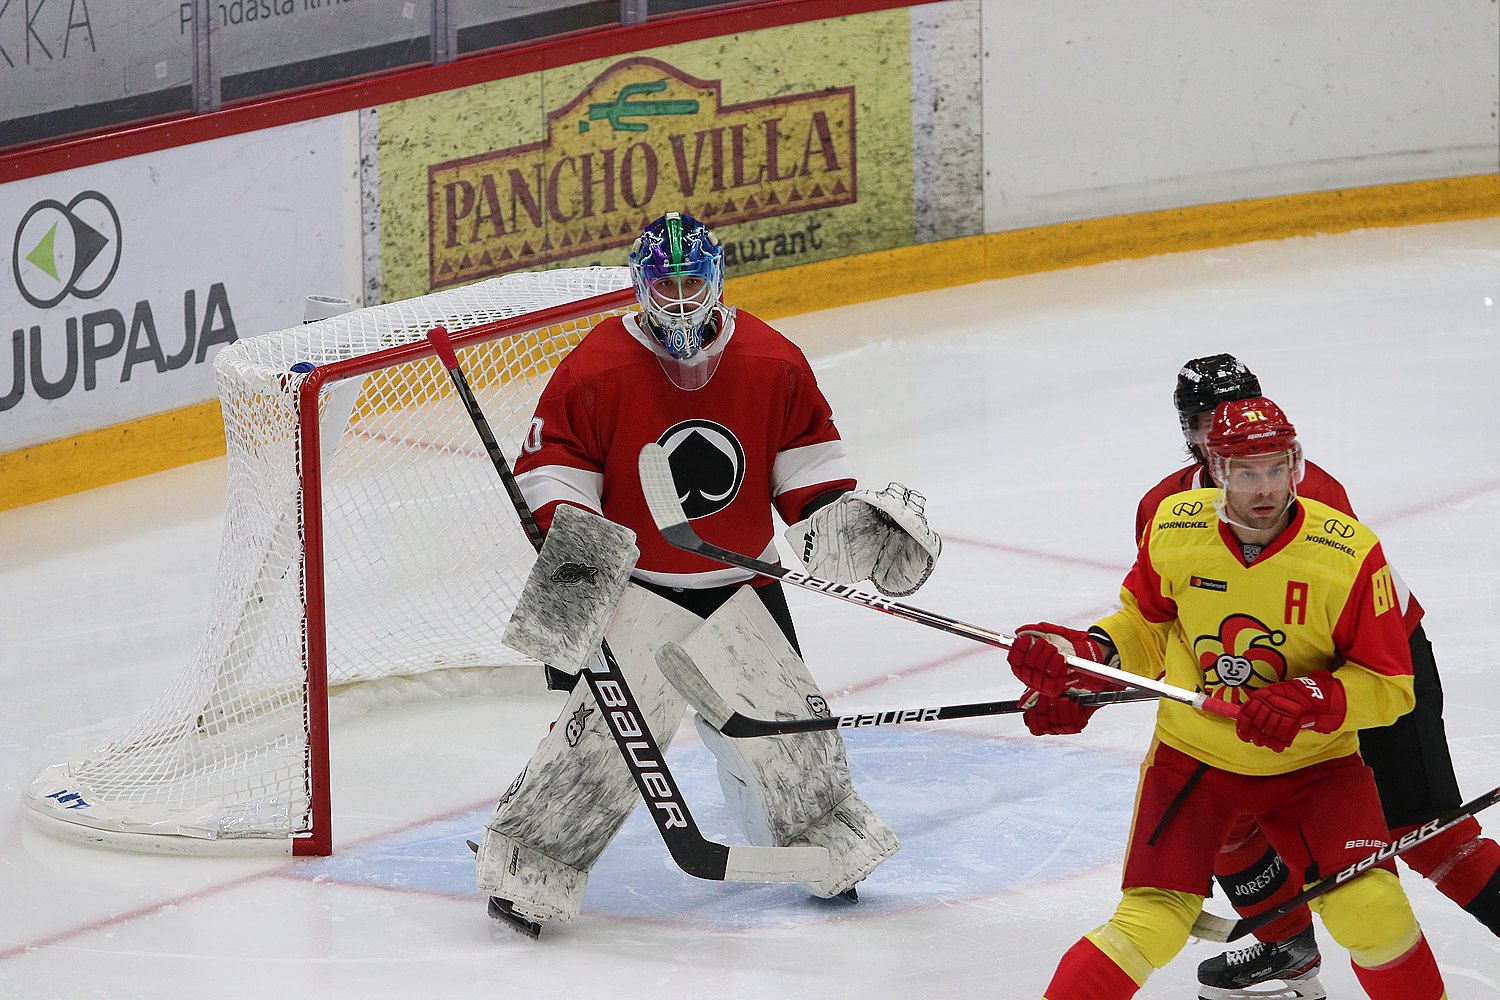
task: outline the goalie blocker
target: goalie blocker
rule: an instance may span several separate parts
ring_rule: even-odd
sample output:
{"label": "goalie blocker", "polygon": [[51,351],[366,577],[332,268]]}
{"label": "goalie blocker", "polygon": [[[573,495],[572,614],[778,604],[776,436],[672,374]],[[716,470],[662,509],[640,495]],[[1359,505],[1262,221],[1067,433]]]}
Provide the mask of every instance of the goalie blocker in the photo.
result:
{"label": "goalie blocker", "polygon": [[502,639],[510,647],[568,674],[577,674],[596,653],[615,608],[624,593],[639,554],[633,531],[577,506],[559,506]]}

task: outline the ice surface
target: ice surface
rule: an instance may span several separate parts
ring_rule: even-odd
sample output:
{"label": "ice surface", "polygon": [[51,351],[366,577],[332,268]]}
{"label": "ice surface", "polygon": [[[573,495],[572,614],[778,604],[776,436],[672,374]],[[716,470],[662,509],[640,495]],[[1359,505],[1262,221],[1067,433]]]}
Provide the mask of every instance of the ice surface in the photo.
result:
{"label": "ice surface", "polygon": [[[793,886],[714,885],[681,874],[639,812],[599,862],[581,918],[530,943],[491,926],[464,846],[561,704],[555,696],[389,710],[337,728],[333,744],[336,856],[301,861],[149,857],[96,850],[48,838],[22,819],[18,795],[40,766],[118,733],[174,676],[204,627],[222,511],[223,464],[208,462],[0,515],[0,802],[0,997],[463,998],[630,995],[746,999],[1038,997],[1062,951],[1112,911],[1137,764],[1150,732],[1150,705],[1106,708],[1080,738],[1032,740],[1014,717],[867,730],[847,735],[857,784],[903,839],[905,850],[861,886],[858,906],[812,899]],[[934,577],[909,603],[1007,630],[1037,618],[1082,625],[1110,609],[1129,558],[1136,498],[1181,458],[1170,388],[1187,358],[1229,350],[1247,361],[1297,425],[1309,456],[1339,476],[1424,606],[1447,692],[1447,727],[1461,783],[1470,795],[1500,783],[1500,672],[1492,666],[1500,623],[1500,310],[1500,219],[1291,240],[1048,273],[886,300],[780,321],[812,357],[861,475],[876,486],[897,479],[923,492],[946,547]],[[790,595],[808,662],[838,712],[1013,697],[1018,687],[993,650],[802,591]],[[1408,872],[1402,877],[1446,973],[1451,1000],[1500,997],[1500,944],[1464,913]],[[668,757],[706,833],[731,840],[711,762],[689,725]],[[1216,948],[1194,942],[1140,996],[1192,998],[1193,967]],[[1325,937],[1325,982],[1335,996],[1360,996],[1342,952]]]}

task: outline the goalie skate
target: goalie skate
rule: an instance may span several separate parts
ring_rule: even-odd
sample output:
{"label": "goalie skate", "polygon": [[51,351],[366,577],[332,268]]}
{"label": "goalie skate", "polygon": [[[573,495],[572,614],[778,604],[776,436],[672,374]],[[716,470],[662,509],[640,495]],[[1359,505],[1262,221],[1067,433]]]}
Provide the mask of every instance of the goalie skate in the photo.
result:
{"label": "goalie skate", "polygon": [[1309,927],[1294,937],[1270,944],[1258,941],[1246,948],[1230,951],[1201,962],[1198,971],[1200,1000],[1323,1000],[1328,996],[1318,978],[1321,960],[1313,929]]}
{"label": "goalie skate", "polygon": [[489,916],[529,939],[535,940],[539,938],[541,929],[541,921],[532,919],[516,909],[509,900],[493,896],[488,899],[487,911]]}
{"label": "goalie skate", "polygon": [[[488,898],[487,911],[488,915],[513,930],[532,940],[540,939],[541,922],[517,910],[512,902],[500,897],[492,896]],[[471,840],[465,841],[470,850],[477,856],[478,852],[478,844]]]}

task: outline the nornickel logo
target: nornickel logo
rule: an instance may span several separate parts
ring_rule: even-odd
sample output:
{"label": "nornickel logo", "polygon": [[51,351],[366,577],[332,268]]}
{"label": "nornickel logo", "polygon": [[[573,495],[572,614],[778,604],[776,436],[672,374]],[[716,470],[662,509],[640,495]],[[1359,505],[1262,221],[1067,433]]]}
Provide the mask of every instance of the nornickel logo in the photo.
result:
{"label": "nornickel logo", "polygon": [[1203,510],[1203,505],[1201,501],[1193,501],[1189,502],[1180,502],[1172,508],[1174,516],[1183,517],[1190,517],[1195,516]]}
{"label": "nornickel logo", "polygon": [[1324,528],[1326,533],[1345,539],[1350,538],[1355,532],[1355,528],[1351,525],[1338,519],[1331,518],[1325,521]]}
{"label": "nornickel logo", "polygon": [[54,307],[70,295],[80,299],[93,299],[103,292],[115,276],[121,260],[122,236],[119,216],[113,204],[100,192],[88,189],[65,204],[48,198],[35,204],[26,212],[17,228],[13,242],[12,267],[20,294],[33,306],[43,309]]}

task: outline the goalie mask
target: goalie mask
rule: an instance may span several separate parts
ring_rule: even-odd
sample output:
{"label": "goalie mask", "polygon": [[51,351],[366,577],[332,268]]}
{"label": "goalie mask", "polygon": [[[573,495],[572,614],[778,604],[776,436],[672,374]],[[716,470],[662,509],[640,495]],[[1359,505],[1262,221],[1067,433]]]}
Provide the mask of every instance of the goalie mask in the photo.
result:
{"label": "goalie mask", "polygon": [[1188,451],[1200,464],[1208,465],[1207,455],[1203,450],[1208,427],[1198,427],[1200,415],[1213,413],[1220,403],[1261,397],[1262,391],[1258,379],[1246,365],[1229,353],[1193,359],[1187,362],[1178,374],[1173,398]]}
{"label": "goalie mask", "polygon": [[628,259],[635,294],[641,309],[640,327],[653,343],[648,344],[661,358],[669,376],[680,388],[693,389],[705,385],[713,372],[723,345],[715,343],[725,331],[729,318],[721,307],[725,254],[711,231],[702,223],[686,214],[671,212],[649,224],[632,246]]}
{"label": "goalie mask", "polygon": [[1277,519],[1290,508],[1304,473],[1303,451],[1294,426],[1277,404],[1267,398],[1258,397],[1221,403],[1216,409],[1204,443],[1210,473],[1219,489],[1215,503],[1220,519],[1230,524],[1255,530],[1265,528],[1265,524],[1248,524],[1231,516],[1231,508],[1242,505],[1232,503],[1228,494],[1264,496],[1286,491],[1285,501],[1273,515]]}

